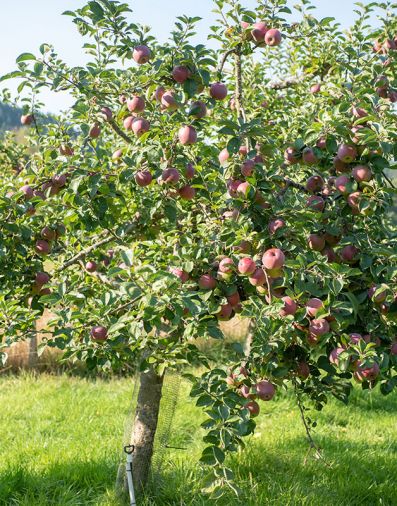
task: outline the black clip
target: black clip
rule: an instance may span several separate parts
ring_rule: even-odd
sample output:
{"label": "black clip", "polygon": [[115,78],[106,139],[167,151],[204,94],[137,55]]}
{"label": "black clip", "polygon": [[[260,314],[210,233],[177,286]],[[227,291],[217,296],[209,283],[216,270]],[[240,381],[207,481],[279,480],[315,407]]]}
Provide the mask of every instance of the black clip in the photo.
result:
{"label": "black clip", "polygon": [[134,452],[135,448],[135,446],[133,445],[126,445],[128,446],[124,446],[124,452],[127,454],[132,454]]}

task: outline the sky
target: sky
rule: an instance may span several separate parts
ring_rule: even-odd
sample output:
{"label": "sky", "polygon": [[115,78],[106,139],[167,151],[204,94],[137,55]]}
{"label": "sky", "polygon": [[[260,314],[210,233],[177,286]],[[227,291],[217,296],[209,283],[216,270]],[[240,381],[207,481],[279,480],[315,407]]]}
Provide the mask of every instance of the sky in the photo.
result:
{"label": "sky", "polygon": [[[86,0],[2,0],[1,12],[3,21],[0,33],[0,46],[2,50],[2,56],[0,60],[0,76],[16,69],[15,60],[20,53],[27,52],[38,53],[39,46],[45,42],[53,44],[58,54],[70,65],[81,65],[84,61],[84,55],[81,49],[83,39],[79,35],[70,17],[61,15],[62,11],[75,9],[85,5]],[[151,26],[154,34],[159,41],[166,40],[176,17],[183,14],[199,16],[203,18],[199,25],[201,40],[205,41],[209,26],[214,17],[211,11],[213,7],[213,0],[122,0],[130,5],[133,11],[131,17],[132,21]],[[355,0],[312,0],[317,9],[315,13],[316,17],[335,17],[344,27],[348,27],[354,18],[353,12]],[[57,112],[68,107],[73,101],[65,94],[55,94],[47,92],[41,97],[48,111]],[[0,85],[14,91],[18,82],[7,81]],[[243,0],[243,4],[249,7],[255,4],[254,0]],[[290,0],[289,5],[293,5],[296,1]],[[363,3],[370,3],[370,0],[362,0]]]}

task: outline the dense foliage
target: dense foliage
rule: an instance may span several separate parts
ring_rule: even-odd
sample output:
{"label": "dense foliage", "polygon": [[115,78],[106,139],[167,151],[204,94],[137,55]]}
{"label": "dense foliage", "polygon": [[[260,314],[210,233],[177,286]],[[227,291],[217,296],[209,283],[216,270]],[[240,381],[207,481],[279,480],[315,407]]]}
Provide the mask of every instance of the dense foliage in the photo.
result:
{"label": "dense foliage", "polygon": [[[45,344],[65,349],[65,357],[85,361],[90,368],[116,369],[139,360],[141,370],[155,366],[159,372],[188,363],[206,363],[193,342],[198,336],[222,337],[218,323],[238,313],[251,319],[252,342],[247,354],[236,348],[236,364],[217,364],[196,380],[192,393],[208,414],[204,463],[212,464],[218,486],[232,477],[223,464],[226,451],[234,451],[255,428],[253,417],[260,411],[256,399],[271,400],[277,388],[294,386],[303,416],[302,395],[308,395],[320,410],[330,393],[346,402],[353,378],[367,389],[379,384],[383,394],[390,393],[397,383],[397,247],[396,234],[387,218],[394,190],[385,170],[396,168],[396,100],[397,28],[391,3],[378,4],[382,27],[371,31],[368,20],[375,6],[358,7],[356,24],[345,34],[331,17],[316,21],[307,0],[296,7],[300,20],[290,24],[290,10],[285,0],[260,1],[253,12],[233,0],[214,0],[219,21],[210,31],[218,50],[191,44],[199,18],[179,17],[169,42],[159,45],[147,29],[126,21],[127,5],[107,0],[97,0],[69,15],[87,41],[84,47],[91,60],[85,67],[70,68],[47,43],[42,45],[38,55],[25,53],[18,58],[18,70],[6,77],[21,78],[20,92],[26,93],[24,124],[32,124],[28,147],[14,160],[19,148],[6,139],[2,148],[1,241],[0,274],[2,287],[0,315],[5,344],[34,335],[34,323],[46,307],[54,313]],[[67,90],[76,98],[73,108],[53,124],[41,124],[37,97],[43,86],[59,92]],[[310,435],[310,420],[304,420]]]}

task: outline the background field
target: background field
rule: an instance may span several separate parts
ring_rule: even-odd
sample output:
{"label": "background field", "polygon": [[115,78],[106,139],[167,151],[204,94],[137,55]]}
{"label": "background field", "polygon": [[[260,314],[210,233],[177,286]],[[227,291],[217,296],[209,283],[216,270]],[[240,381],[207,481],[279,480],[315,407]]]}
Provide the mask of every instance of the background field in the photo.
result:
{"label": "background field", "polygon": [[[123,504],[115,494],[115,478],[121,457],[121,449],[126,418],[130,411],[133,383],[132,379],[90,380],[62,375],[45,375],[33,376],[25,373],[19,376],[0,376],[0,505],[42,506],[47,505],[67,506],[88,505],[114,506]],[[342,406],[336,401],[331,402],[322,413],[312,413],[319,423],[315,434],[316,440],[324,449],[325,462],[309,458],[304,465],[307,446],[297,409],[290,396],[279,395],[277,400],[264,405],[255,437],[251,438],[245,451],[235,456],[231,463],[243,492],[241,500],[229,495],[217,504],[228,505],[317,505],[328,506],[397,505],[396,479],[397,475],[397,395],[382,398],[376,391],[371,394],[355,391],[349,408]],[[169,445],[188,447],[188,450],[165,450],[161,478],[145,500],[144,505],[197,505],[216,504],[200,493],[202,473],[197,463],[201,447],[201,430],[198,426],[203,414],[188,397],[189,385],[183,382]],[[175,387],[171,382],[167,395]]]}

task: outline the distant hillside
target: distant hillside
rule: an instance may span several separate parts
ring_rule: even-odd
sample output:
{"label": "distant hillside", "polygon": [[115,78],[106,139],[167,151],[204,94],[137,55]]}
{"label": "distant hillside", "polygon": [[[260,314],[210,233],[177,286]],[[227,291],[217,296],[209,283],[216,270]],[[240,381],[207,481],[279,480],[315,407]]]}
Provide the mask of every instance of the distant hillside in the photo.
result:
{"label": "distant hillside", "polygon": [[20,119],[22,114],[22,110],[11,106],[6,104],[0,103],[0,131],[10,130],[21,126]]}

